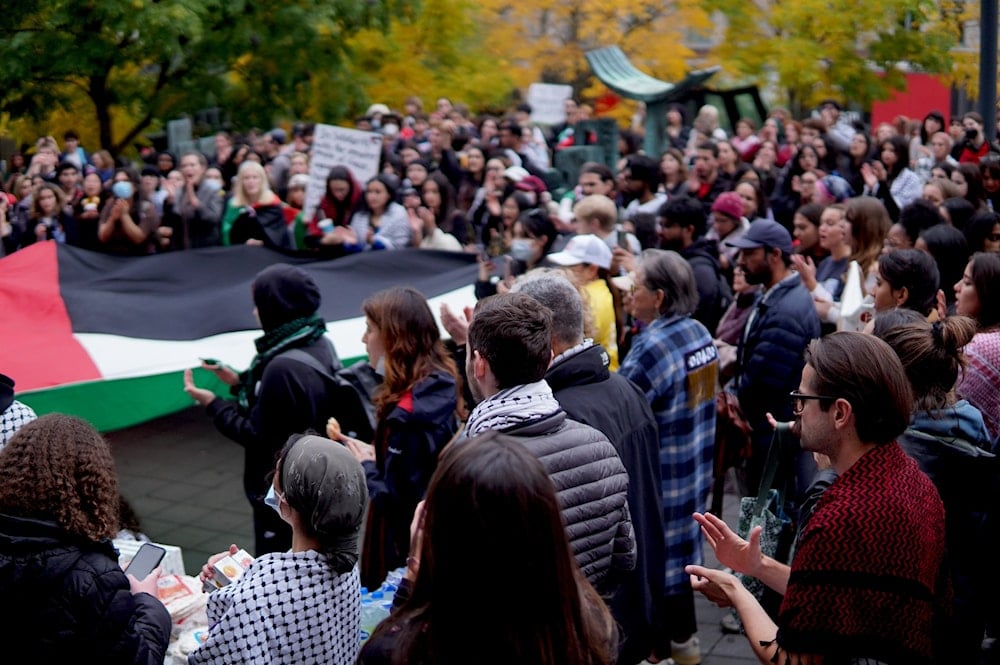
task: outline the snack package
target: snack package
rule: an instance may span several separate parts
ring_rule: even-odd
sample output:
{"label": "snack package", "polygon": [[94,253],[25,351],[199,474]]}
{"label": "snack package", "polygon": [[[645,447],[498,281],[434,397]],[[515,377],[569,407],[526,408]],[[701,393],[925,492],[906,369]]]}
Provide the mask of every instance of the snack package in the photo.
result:
{"label": "snack package", "polygon": [[216,562],[213,566],[214,579],[211,581],[215,588],[221,588],[230,584],[240,578],[245,570],[253,563],[254,559],[247,551],[241,549],[236,553],[225,557]]}

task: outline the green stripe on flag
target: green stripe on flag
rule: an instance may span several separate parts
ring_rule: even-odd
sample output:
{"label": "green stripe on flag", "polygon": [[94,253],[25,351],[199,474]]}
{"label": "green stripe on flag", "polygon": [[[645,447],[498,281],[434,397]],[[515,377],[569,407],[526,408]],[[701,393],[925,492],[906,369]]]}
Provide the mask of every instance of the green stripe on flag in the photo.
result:
{"label": "green stripe on flag", "polygon": [[[17,394],[17,399],[31,407],[39,415],[50,413],[64,413],[77,416],[89,422],[100,431],[105,432],[126,428],[189,408],[194,403],[183,391],[183,371],[148,376],[104,381],[85,382]],[[194,369],[197,386],[209,389],[225,398],[231,397],[229,387],[217,379],[213,373],[200,369]],[[346,367],[366,358],[361,356],[343,360]]]}

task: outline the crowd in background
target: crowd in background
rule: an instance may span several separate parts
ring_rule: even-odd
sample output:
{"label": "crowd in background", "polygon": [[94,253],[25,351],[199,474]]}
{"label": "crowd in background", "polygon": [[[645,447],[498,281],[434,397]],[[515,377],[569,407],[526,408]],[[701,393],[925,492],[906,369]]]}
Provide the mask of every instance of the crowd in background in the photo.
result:
{"label": "crowd in background", "polygon": [[[356,126],[383,136],[379,174],[362,184],[344,165],[331,168],[315,214],[302,215],[313,129],[307,124],[239,137],[219,132],[214,155],[153,153],[141,170],[115,164],[103,150],[88,156],[69,132],[62,149],[50,138],[40,139],[29,162],[11,159],[0,215],[5,253],[46,239],[128,256],[245,243],[333,258],[357,252],[419,248],[475,252],[479,261],[476,314],[442,311],[441,321],[453,339],[447,355],[424,297],[408,289],[377,294],[364,305],[371,385],[361,395],[374,405],[369,442],[326,428],[362,466],[373,508],[360,554],[361,576],[376,582],[392,567],[405,565],[412,588],[360,658],[365,662],[400,662],[401,649],[433,662],[451,661],[471,646],[467,636],[511,627],[508,658],[548,652],[539,662],[564,662],[551,650],[573,634],[572,663],[610,662],[617,652],[693,665],[701,660],[688,565],[701,563],[702,527],[729,538],[718,524],[689,518],[705,507],[712,481],[736,463],[752,495],[763,477],[774,421],[800,421],[811,399],[829,408],[841,395],[804,394],[806,358],[819,353],[811,341],[834,331],[870,332],[886,343],[858,343],[896,356],[910,386],[892,398],[913,403],[894,415],[909,427],[889,434],[932,480],[944,503],[954,615],[962,632],[956,652],[976,657],[982,637],[1000,629],[986,599],[990,591],[974,582],[981,551],[991,551],[997,534],[991,490],[970,497],[955,489],[963,478],[988,477],[1000,432],[1000,148],[986,140],[982,118],[973,112],[947,122],[942,113],[872,128],[846,120],[837,101],[828,100],[801,122],[778,108],[760,126],[743,117],[728,136],[714,107],[703,107],[689,125],[681,106],[668,110],[663,153],[642,154],[635,128],[622,131],[615,163],[585,162],[575,182],[553,191],[551,169],[590,110],[568,99],[565,124],[536,128],[523,104],[504,117],[474,117],[444,98],[428,113],[414,97],[398,112],[376,103]],[[248,373],[209,365],[240,399],[229,403],[185,379],[185,389],[251,457],[251,442],[267,440],[267,456],[256,452],[247,485],[261,544],[284,528],[279,549],[329,550],[314,520],[316,508],[284,466],[297,446],[278,425],[289,393],[324,394],[324,373],[304,379],[309,363],[281,355],[293,347],[314,350],[324,372],[340,370],[335,351],[323,347],[318,288],[288,267],[259,275],[253,293],[265,333]],[[559,553],[544,600],[556,608],[552,625],[529,628],[497,611],[486,628],[464,621],[449,557],[479,545],[499,561],[512,561],[472,503],[506,497],[490,514],[513,540],[512,516],[538,510],[531,541]],[[574,435],[597,447],[608,472],[586,482],[604,486],[606,532],[562,535],[555,502],[566,512],[575,489],[559,463],[576,472]],[[839,488],[820,457],[797,450],[782,475],[785,510],[803,531],[810,519],[833,520],[813,503],[816,478]],[[598,398],[552,394],[558,380],[583,376],[632,409],[656,462],[630,460]],[[630,568],[654,591],[636,617],[620,606]],[[908,644],[904,632],[883,635],[902,662],[930,662],[930,644]],[[498,586],[497,607],[528,600],[524,581],[541,584],[538,569]],[[447,446],[460,433],[469,439],[491,429],[518,439],[542,464],[495,436],[478,449]],[[750,425],[744,446],[736,450],[724,425]],[[517,474],[492,474],[493,463],[527,475],[524,487],[501,486]],[[355,553],[337,561],[336,575],[358,576]],[[356,540],[361,518],[352,502],[350,518],[337,523]],[[215,635],[219,658],[235,658],[232,642]],[[292,427],[298,434],[306,424],[331,413],[325,406]],[[525,493],[524,488],[547,473],[555,482]],[[472,523],[469,540],[453,539],[455,530]],[[330,467],[357,469],[342,455]],[[616,641],[611,619],[629,630]],[[563,447],[540,454],[538,440]],[[658,477],[637,481],[650,465]]]}

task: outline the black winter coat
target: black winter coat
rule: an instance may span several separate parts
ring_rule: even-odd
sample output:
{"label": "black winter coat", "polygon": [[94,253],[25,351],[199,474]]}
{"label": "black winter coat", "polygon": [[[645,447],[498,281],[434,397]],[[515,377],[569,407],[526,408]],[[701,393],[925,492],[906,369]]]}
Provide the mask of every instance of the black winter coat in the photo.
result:
{"label": "black winter coat", "polygon": [[598,344],[551,365],[545,377],[557,399],[570,418],[595,428],[607,437],[618,453],[629,477],[627,497],[636,543],[636,565],[634,570],[622,575],[622,582],[608,604],[623,633],[619,662],[637,662],[650,653],[655,604],[663,594],[665,549],[661,488],[660,448],[656,420],[643,392],[628,378],[609,371],[607,351]]}
{"label": "black winter coat", "polygon": [[158,600],[145,593],[132,595],[127,577],[118,565],[116,553],[109,541],[92,542],[72,536],[55,523],[0,515],[0,640],[8,657],[17,652],[30,655],[29,662],[41,664],[87,663],[118,664],[159,664],[163,661],[171,630],[170,615]]}

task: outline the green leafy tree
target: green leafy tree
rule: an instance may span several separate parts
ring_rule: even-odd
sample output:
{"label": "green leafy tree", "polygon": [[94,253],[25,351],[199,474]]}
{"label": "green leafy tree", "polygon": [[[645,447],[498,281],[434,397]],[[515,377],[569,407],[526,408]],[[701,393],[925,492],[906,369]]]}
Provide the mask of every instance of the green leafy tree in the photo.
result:
{"label": "green leafy tree", "polygon": [[[74,106],[82,95],[91,104],[101,146],[118,154],[156,121],[211,105],[226,105],[242,122],[268,124],[276,115],[304,116],[307,110],[317,115],[335,115],[347,107],[340,96],[324,88],[334,72],[343,67],[344,43],[350,33],[369,26],[386,27],[390,16],[409,6],[409,0],[288,0],[279,3],[272,0],[37,0],[8,3],[0,30],[0,105],[12,117],[44,118],[57,109]],[[117,129],[116,116],[132,118],[127,129]]]}
{"label": "green leafy tree", "polygon": [[887,98],[892,91],[903,88],[907,68],[930,73],[948,73],[952,62],[950,50],[956,39],[955,23],[936,0],[881,0],[877,2],[850,0],[706,0],[706,8],[723,13],[728,24],[716,52],[730,74],[763,83],[776,82],[787,94],[789,106],[798,109],[828,96],[838,97],[866,108],[874,101]]}

